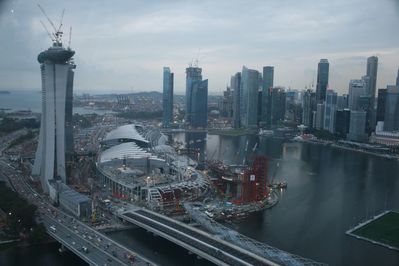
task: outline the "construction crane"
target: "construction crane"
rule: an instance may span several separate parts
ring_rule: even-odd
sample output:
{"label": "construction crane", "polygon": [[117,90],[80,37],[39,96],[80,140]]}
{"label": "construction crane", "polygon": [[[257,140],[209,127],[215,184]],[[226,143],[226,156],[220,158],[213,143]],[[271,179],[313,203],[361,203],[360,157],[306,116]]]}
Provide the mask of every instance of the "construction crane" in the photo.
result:
{"label": "construction crane", "polygon": [[63,24],[62,24],[65,11],[65,9],[64,8],[61,15],[60,24],[58,28],[57,28],[47,14],[43,8],[40,4],[37,4],[39,8],[43,14],[44,15],[54,31],[51,35],[50,33],[45,25],[41,20],[41,22],[46,31],[49,35],[54,37],[55,38],[51,38],[53,42],[57,43],[61,43],[61,40],[63,33],[61,30]]}
{"label": "construction crane", "polygon": [[48,29],[42,20],[40,20],[40,22],[47,33],[49,37],[51,40],[52,41],[54,42],[54,38],[51,33],[50,33]]}
{"label": "construction crane", "polygon": [[64,8],[62,11],[62,12],[59,26],[57,32],[60,32],[61,28],[63,24],[62,24],[64,16],[65,10]]}

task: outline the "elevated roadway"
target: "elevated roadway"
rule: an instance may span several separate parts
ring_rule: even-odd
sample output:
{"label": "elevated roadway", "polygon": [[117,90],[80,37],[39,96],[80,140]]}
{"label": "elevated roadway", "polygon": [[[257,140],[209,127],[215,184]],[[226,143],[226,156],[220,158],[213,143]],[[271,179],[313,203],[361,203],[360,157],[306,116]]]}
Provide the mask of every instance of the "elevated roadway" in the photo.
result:
{"label": "elevated roadway", "polygon": [[37,205],[39,216],[38,220],[43,223],[49,235],[62,244],[62,249],[66,248],[70,250],[85,261],[90,265],[99,265],[103,266],[114,265],[153,265],[155,264],[146,259],[137,255],[132,251],[116,242],[100,232],[81,222],[50,204],[47,200],[36,193],[16,170],[4,160],[0,160],[0,173],[9,180],[13,187],[21,196],[25,198],[32,204]]}
{"label": "elevated roadway", "polygon": [[229,243],[212,235],[160,214],[144,209],[137,209],[125,212],[121,212],[117,215],[122,219],[143,228],[172,242],[188,250],[193,253],[218,265],[243,265],[247,266],[252,265],[279,265],[251,252]]}

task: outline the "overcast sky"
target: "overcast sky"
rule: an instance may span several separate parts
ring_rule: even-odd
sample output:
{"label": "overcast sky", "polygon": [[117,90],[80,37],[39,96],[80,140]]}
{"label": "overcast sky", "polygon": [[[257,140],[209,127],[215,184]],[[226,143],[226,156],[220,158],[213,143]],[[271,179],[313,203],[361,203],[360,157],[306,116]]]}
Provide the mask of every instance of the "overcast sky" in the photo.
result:
{"label": "overcast sky", "polygon": [[[76,51],[75,60],[77,65],[75,79],[75,92],[121,92],[162,90],[162,66],[169,66],[175,74],[175,92],[182,93],[185,87],[185,69],[192,60],[198,56],[200,66],[203,70],[203,77],[209,79],[209,93],[220,93],[229,81],[232,74],[241,70],[243,65],[261,71],[263,65],[273,65],[275,69],[275,85],[301,89],[312,83],[320,58],[327,58],[330,63],[330,88],[346,94],[350,79],[360,78],[366,72],[366,57],[373,55],[379,56],[378,88],[394,83],[399,65],[399,0],[335,0],[331,1],[311,0],[253,0],[149,1],[116,1],[104,0],[88,1],[70,0],[66,1],[38,0],[53,20],[58,23],[63,8],[65,8],[64,31],[69,33],[69,26],[73,27],[71,47]],[[41,87],[39,64],[36,59],[39,52],[49,47],[51,43],[39,20],[46,20],[36,5],[36,1],[0,1],[0,89],[24,89]],[[68,43],[68,34],[64,35],[64,44]]]}

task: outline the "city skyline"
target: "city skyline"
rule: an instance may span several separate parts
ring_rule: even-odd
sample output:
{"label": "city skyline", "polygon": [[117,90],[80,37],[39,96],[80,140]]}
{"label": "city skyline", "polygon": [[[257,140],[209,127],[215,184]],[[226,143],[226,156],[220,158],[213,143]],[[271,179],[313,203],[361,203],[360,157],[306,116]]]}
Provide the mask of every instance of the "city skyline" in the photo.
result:
{"label": "city skyline", "polygon": [[[330,63],[329,87],[340,94],[344,93],[350,80],[363,75],[367,58],[376,54],[379,59],[379,70],[376,89],[395,83],[398,66],[399,50],[396,45],[399,40],[394,27],[398,22],[399,7],[396,1],[366,2],[354,1],[348,4],[344,1],[326,5],[312,1],[312,10],[293,1],[260,3],[256,10],[252,9],[240,13],[243,2],[228,5],[224,2],[214,3],[174,2],[166,4],[160,2],[123,4],[105,3],[101,5],[71,1],[58,6],[52,6],[49,1],[42,1],[51,19],[58,21],[63,5],[68,15],[64,24],[73,26],[72,48],[82,51],[76,58],[82,73],[76,80],[76,92],[111,92],[163,91],[160,82],[163,73],[158,70],[164,65],[170,66],[175,71],[175,92],[182,95],[185,85],[184,70],[193,59],[199,58],[199,65],[209,79],[209,94],[220,94],[229,82],[230,75],[245,66],[261,71],[263,66],[272,64],[275,68],[275,85],[303,89],[313,83],[316,87],[317,63],[322,58],[327,58]],[[23,4],[19,1],[9,1],[1,6],[0,31],[7,41],[2,48],[7,50],[5,61],[0,64],[1,89],[40,89],[40,81],[37,77],[37,70],[31,62],[39,51],[46,47],[46,34],[40,24],[41,15],[34,3]],[[371,11],[385,14],[369,20],[368,15]],[[245,27],[249,23],[256,25],[252,28]],[[349,12],[333,12],[339,9]],[[113,12],[120,14],[116,19]],[[233,20],[231,14],[238,14]],[[320,14],[316,21],[314,14]],[[26,42],[33,44],[26,48]],[[260,34],[260,38],[250,38]],[[244,38],[237,38],[231,39],[236,35]],[[27,34],[16,34],[23,31]]]}

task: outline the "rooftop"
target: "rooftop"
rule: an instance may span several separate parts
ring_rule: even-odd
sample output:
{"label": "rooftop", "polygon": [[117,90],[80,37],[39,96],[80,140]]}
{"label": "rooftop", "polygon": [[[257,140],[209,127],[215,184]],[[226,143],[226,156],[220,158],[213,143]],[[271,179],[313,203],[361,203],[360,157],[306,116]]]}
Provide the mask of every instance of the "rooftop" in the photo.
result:
{"label": "rooftop", "polygon": [[104,141],[109,141],[121,139],[129,139],[129,140],[141,142],[146,144],[150,143],[136,130],[136,125],[132,124],[127,125],[121,126],[109,132],[104,139]]}
{"label": "rooftop", "polygon": [[128,143],[123,143],[112,147],[102,152],[99,162],[102,163],[110,161],[117,159],[121,160],[124,159],[137,159],[146,158],[157,159],[162,160],[148,152],[139,147],[135,142],[126,142]]}

